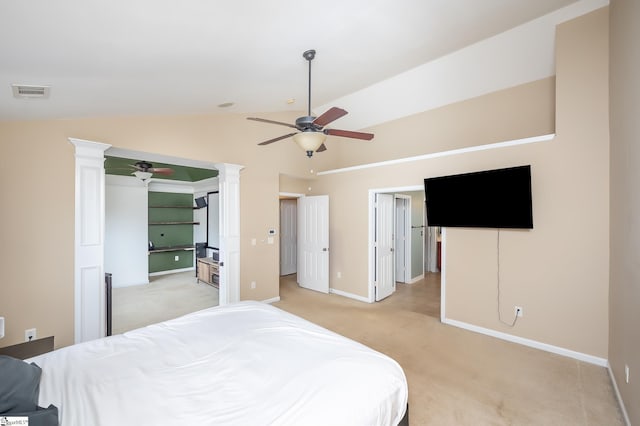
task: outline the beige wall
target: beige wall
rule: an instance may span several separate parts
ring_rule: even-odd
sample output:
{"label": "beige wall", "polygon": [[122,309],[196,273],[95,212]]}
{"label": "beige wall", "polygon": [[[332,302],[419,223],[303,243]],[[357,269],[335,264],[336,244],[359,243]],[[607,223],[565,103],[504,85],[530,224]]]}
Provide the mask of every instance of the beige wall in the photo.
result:
{"label": "beige wall", "polygon": [[502,317],[510,322],[515,304],[523,307],[525,315],[513,329],[502,325],[497,319],[496,246],[497,231],[493,230],[447,229],[446,314],[448,318],[554,345],[603,358],[607,357],[608,321],[608,175],[608,12],[606,8],[559,26],[557,33],[557,60],[555,120],[549,118],[553,109],[552,84],[546,80],[500,92],[403,119],[372,128],[376,135],[371,152],[354,149],[354,144],[346,144],[341,150],[343,165],[418,154],[551,133],[555,121],[557,136],[553,141],[431,159],[402,164],[321,176],[317,189],[330,195],[331,287],[361,296],[368,296],[368,189],[420,185],[425,177],[528,164],[532,165],[534,227],[532,231],[502,231],[500,245]]}
{"label": "beige wall", "polygon": [[[640,424],[640,317],[640,263],[638,256],[640,249],[640,85],[638,78],[640,71],[640,51],[637,44],[640,39],[640,3],[635,0],[612,0],[610,8],[611,48],[610,63],[611,81],[610,85],[611,95],[611,227],[610,316],[609,361],[626,408],[631,424]],[[630,367],[630,383],[625,382],[625,364]]]}
{"label": "beige wall", "polygon": [[[474,112],[452,117],[451,106],[446,106],[424,113],[393,121],[374,128],[375,138],[370,142],[353,141],[348,139],[340,139],[326,143],[329,149],[339,149],[338,167],[344,167],[468,147],[495,142],[553,133],[555,126],[555,78],[548,78],[505,90],[495,92],[490,95],[490,108],[487,108],[487,97],[483,96],[464,101],[455,105],[456,110]],[[428,96],[417,92],[415,96]]]}
{"label": "beige wall", "polygon": [[[205,161],[234,163],[244,165],[241,175],[241,298],[263,300],[278,296],[278,245],[259,244],[251,247],[250,241],[267,235],[268,229],[278,227],[279,219],[278,191],[280,173],[303,176],[307,174],[310,161],[316,167],[326,167],[334,154],[331,150],[309,161],[301,150],[289,139],[266,147],[257,147],[257,142],[283,134],[279,126],[251,122],[239,115],[210,115],[206,116],[139,117],[0,123],[0,181],[3,204],[0,231],[5,251],[0,269],[0,312],[6,319],[6,335],[0,345],[5,346],[23,341],[25,329],[35,327],[39,336],[55,335],[57,347],[72,344],[73,338],[74,149],[66,138],[73,137],[111,144],[115,147]],[[281,121],[293,121],[298,113],[256,115]],[[250,289],[250,281],[256,281],[257,289]]]}
{"label": "beige wall", "polygon": [[[246,167],[241,173],[241,297],[261,300],[278,296],[278,245],[250,245],[251,238],[261,238],[269,228],[278,227],[278,193],[281,189],[281,175],[307,177],[310,169],[322,170],[549,133],[558,130],[554,141],[319,177],[314,183],[311,194],[330,194],[331,287],[366,297],[368,273],[368,189],[421,184],[424,177],[531,163],[533,168],[534,231],[503,231],[501,238],[501,272],[504,315],[508,317],[516,303],[524,307],[525,316],[514,329],[504,329],[496,319],[495,230],[449,230],[447,256],[447,317],[602,357],[607,357],[608,321],[608,215],[607,8],[560,26],[558,30],[557,78],[534,82],[375,127],[376,137],[371,143],[339,139],[327,141],[328,151],[309,160],[290,140],[259,148],[255,143],[282,134],[280,127],[247,121],[240,115],[112,118],[10,123],[0,123],[0,172],[3,200],[1,237],[12,254],[3,259],[0,271],[0,310],[6,317],[7,334],[1,345],[22,341],[24,329],[37,326],[40,337],[55,334],[58,347],[73,341],[73,208],[74,157],[68,136],[108,143],[115,147],[208,161],[238,163]],[[298,114],[254,114],[281,121],[292,121]],[[250,289],[250,281],[257,281],[257,289]]]}
{"label": "beige wall", "polygon": [[279,180],[279,188],[280,192],[284,193],[295,194],[310,194],[313,189],[314,179],[311,173],[309,172],[310,179],[309,177],[308,179],[284,175],[281,174]]}

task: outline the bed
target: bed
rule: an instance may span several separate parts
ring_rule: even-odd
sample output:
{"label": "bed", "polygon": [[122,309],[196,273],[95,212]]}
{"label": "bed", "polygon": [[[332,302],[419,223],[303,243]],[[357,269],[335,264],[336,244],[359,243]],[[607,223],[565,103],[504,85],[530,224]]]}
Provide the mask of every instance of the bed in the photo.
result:
{"label": "bed", "polygon": [[396,425],[406,420],[408,391],[406,378],[399,364],[390,358],[367,347],[265,303],[246,301],[235,304],[207,309],[122,334],[67,347],[29,359],[42,368],[40,384],[39,405],[46,408],[51,403],[59,408],[60,425],[155,425],[160,424],[211,425]]}

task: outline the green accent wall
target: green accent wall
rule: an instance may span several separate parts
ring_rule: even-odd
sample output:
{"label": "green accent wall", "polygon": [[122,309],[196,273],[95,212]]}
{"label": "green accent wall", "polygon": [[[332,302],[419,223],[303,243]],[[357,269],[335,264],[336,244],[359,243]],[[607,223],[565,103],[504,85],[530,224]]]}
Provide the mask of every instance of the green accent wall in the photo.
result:
{"label": "green accent wall", "polygon": [[[152,224],[164,222],[193,222],[193,194],[185,194],[161,192],[148,192],[148,231],[149,239],[156,249],[180,246],[192,246],[194,237],[193,226],[199,226],[192,224]],[[150,252],[149,257],[149,273],[159,272],[194,267],[194,251],[177,250],[165,252]],[[179,260],[174,260],[177,255]]]}
{"label": "green accent wall", "polygon": [[[183,250],[179,251],[175,251],[149,254],[149,273],[160,272],[193,267],[193,261],[194,251],[188,251]],[[175,261],[175,256],[179,257],[179,261]]]}

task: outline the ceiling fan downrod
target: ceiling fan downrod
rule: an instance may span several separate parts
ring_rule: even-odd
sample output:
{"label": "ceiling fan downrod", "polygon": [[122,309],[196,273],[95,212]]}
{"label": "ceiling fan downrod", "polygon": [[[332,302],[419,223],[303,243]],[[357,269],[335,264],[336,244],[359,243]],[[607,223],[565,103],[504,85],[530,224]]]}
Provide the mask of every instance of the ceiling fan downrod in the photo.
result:
{"label": "ceiling fan downrod", "polygon": [[311,50],[308,50],[303,53],[303,57],[308,61],[308,115],[310,118],[311,114],[311,62],[315,57],[316,51],[313,49],[309,49]]}

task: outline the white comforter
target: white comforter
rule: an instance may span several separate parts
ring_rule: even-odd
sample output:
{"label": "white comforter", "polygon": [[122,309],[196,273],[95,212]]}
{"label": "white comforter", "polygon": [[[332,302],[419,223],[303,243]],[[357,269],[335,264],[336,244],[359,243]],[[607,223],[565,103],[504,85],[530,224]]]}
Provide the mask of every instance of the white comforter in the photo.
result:
{"label": "white comforter", "polygon": [[251,425],[395,425],[403,418],[408,396],[407,383],[401,367],[392,359],[367,347],[269,305],[257,302],[242,302],[237,304],[208,309],[123,334],[68,347],[30,359],[43,368],[40,390],[40,406],[56,405],[59,409],[62,426],[117,425]]}

